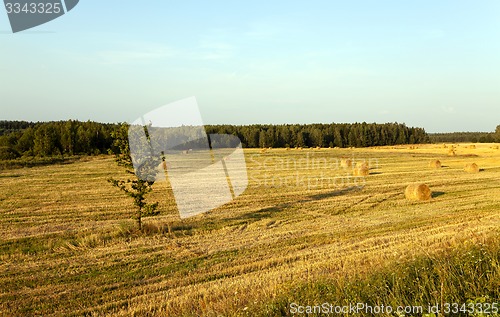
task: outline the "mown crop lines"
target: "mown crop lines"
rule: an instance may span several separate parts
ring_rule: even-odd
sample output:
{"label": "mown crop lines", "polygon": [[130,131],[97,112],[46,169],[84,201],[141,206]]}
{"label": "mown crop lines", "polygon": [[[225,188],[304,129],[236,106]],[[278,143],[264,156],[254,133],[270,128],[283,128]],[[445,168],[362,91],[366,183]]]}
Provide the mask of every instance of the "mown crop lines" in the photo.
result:
{"label": "mown crop lines", "polygon": [[[162,215],[144,220],[144,233],[135,232],[130,200],[106,183],[109,177],[126,177],[109,156],[98,157],[69,164],[0,171],[0,314],[12,316],[35,315],[79,315],[86,314],[126,316],[133,314],[228,316],[252,314],[248,308],[277,298],[285,286],[326,276],[331,277],[362,276],[392,261],[402,261],[448,248],[498,230],[500,223],[500,151],[493,151],[487,143],[473,149],[457,148],[457,156],[447,157],[447,149],[425,144],[409,151],[408,147],[356,149],[269,149],[264,153],[257,149],[245,149],[250,183],[245,193],[233,201],[208,213],[184,220],[179,219],[170,185],[166,182],[156,184],[151,199],[161,201]],[[408,202],[403,195],[406,185],[417,182],[425,182],[434,194],[429,202]],[[352,168],[340,166],[341,158],[350,158],[353,163],[368,162],[371,175],[354,178]],[[469,175],[462,169],[469,162],[476,162],[483,171]],[[443,165],[439,170],[429,167],[430,159],[439,159]]]}

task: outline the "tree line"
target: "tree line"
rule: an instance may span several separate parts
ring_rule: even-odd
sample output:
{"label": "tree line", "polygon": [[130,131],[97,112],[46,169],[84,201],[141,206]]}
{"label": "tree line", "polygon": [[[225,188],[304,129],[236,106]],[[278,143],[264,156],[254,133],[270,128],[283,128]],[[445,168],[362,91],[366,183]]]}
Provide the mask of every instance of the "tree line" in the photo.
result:
{"label": "tree line", "polygon": [[381,146],[387,145],[428,143],[430,141],[427,134],[424,129],[420,128],[408,127],[404,124],[393,123],[379,124],[362,122],[364,123],[342,124],[333,123],[329,124],[296,124],[274,125],[248,125],[244,126],[226,125],[211,125],[206,127],[208,133],[231,134],[239,137],[244,147],[254,148],[273,147],[279,148],[288,147],[337,147],[341,148],[350,147],[358,147]]}
{"label": "tree line", "polygon": [[9,130],[9,133],[0,136],[0,159],[14,159],[20,157],[44,157],[57,156],[88,155],[106,153],[111,149],[113,142],[111,134],[118,126],[115,124],[106,124],[88,121],[84,122],[70,120],[65,121],[38,123],[10,122],[0,122],[0,129]]}
{"label": "tree line", "polygon": [[458,143],[462,142],[479,143],[487,143],[500,142],[500,126],[497,126],[497,133],[487,132],[464,132],[442,133],[437,133],[429,134],[429,137],[432,143]]}
{"label": "tree line", "polygon": [[35,125],[36,124],[32,122],[22,121],[12,121],[0,120],[0,136],[12,133],[13,132],[19,131]]}
{"label": "tree line", "polygon": [[[281,147],[359,147],[427,143],[431,140],[423,128],[408,127],[404,124],[394,123],[379,124],[373,123],[365,123],[343,124],[333,123],[329,124],[296,124],[274,125],[209,125],[205,126],[206,134],[227,134],[237,136],[242,142],[242,146],[248,148]],[[124,124],[115,124],[99,123],[90,121],[84,122],[72,120],[52,122],[36,123],[18,121],[0,121],[0,131],[4,131],[0,138],[0,159],[14,159],[20,157],[39,157],[85,155],[103,154],[111,152],[116,153],[117,149],[113,146],[114,136],[119,129],[123,129]]]}

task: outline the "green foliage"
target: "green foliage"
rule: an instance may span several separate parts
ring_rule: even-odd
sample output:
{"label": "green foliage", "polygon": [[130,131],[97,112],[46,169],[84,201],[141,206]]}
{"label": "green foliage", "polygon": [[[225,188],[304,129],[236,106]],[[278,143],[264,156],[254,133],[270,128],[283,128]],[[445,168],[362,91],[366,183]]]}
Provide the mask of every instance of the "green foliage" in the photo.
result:
{"label": "green foliage", "polygon": [[[140,179],[135,174],[133,170],[133,166],[128,143],[128,131],[129,125],[125,123],[118,125],[116,130],[112,132],[113,142],[112,148],[110,151],[115,154],[115,160],[118,165],[125,168],[125,171],[130,175],[134,175],[133,179],[121,180],[111,178],[107,180],[114,186],[118,188],[133,199],[133,203],[136,208],[134,219],[136,220],[139,230],[143,230],[142,223],[142,218],[145,217],[154,216],[159,214],[158,206],[159,202],[149,203],[146,202],[146,195],[151,192],[154,181]],[[156,162],[149,161],[144,167],[149,175],[156,174],[155,164]]]}
{"label": "green foliage", "polygon": [[12,121],[0,120],[0,136],[9,134],[14,132],[18,132],[28,128],[34,125],[36,125],[35,124],[31,122],[21,121]]}
{"label": "green foliage", "polygon": [[12,121],[0,121],[0,146],[9,146],[23,156],[32,156],[41,157],[82,155],[80,154],[90,155],[106,153],[111,147],[113,140],[111,134],[118,125],[112,124],[105,124],[88,121],[82,122],[71,120],[66,121],[39,123],[31,123]]}
{"label": "green foliage", "polygon": [[496,142],[500,142],[500,126],[499,124],[496,128],[495,134]]}
{"label": "green foliage", "polygon": [[6,146],[0,146],[0,160],[11,160],[20,157],[19,153],[14,149],[10,147]]}
{"label": "green foliage", "polygon": [[239,137],[244,147],[271,147],[278,148],[290,146],[291,147],[322,147],[326,146],[349,147],[364,147],[403,144],[411,143],[414,144],[430,142],[429,138],[424,129],[407,127],[403,124],[393,123],[379,124],[362,122],[364,123],[344,124],[313,124],[301,125],[297,124],[275,125],[252,125],[244,126],[222,125],[216,125],[206,126],[207,134],[224,133],[231,134]]}
{"label": "green foliage", "polygon": [[[340,305],[348,305],[352,303],[365,303],[371,306],[382,305],[396,307],[401,306],[420,306],[427,308],[429,304],[434,305],[441,305],[445,303],[458,303],[467,305],[473,303],[498,303],[500,298],[500,242],[497,235],[486,242],[474,245],[464,246],[432,256],[422,256],[411,261],[391,264],[377,271],[367,273],[351,278],[330,279],[326,278],[308,283],[295,284],[271,303],[262,308],[262,315],[275,316],[289,315],[288,308],[291,302],[303,305],[311,305],[320,304],[325,302]],[[467,313],[456,314],[458,316],[484,316],[479,313]],[[373,314],[360,313],[360,316],[368,316]],[[318,316],[321,314],[313,314],[310,316]]]}
{"label": "green foliage", "polygon": [[[313,124],[301,125],[297,124],[277,125],[249,125],[245,126],[223,125],[213,125],[205,127],[207,134],[228,134],[237,136],[242,142],[243,147],[251,148],[258,147],[267,147],[282,148],[287,146],[314,147],[318,146],[357,147],[379,146],[412,143],[428,143],[430,139],[424,129],[407,127],[403,124],[393,123],[379,124],[371,123],[333,124]],[[56,122],[34,123],[11,121],[0,121],[0,146],[8,146],[24,157],[28,156],[43,157],[104,154],[110,152],[115,153],[128,152],[128,141],[116,143],[116,135],[121,135],[128,126],[121,124],[105,124],[88,121],[84,122],[69,120]],[[184,129],[176,128],[179,140],[186,140],[184,149],[197,148],[200,144],[188,140],[203,140],[201,135],[184,135],[191,133],[197,133],[201,130],[188,128]],[[127,163],[121,160],[120,164]],[[168,134],[172,136],[172,130]]]}
{"label": "green foliage", "polygon": [[143,181],[139,179],[135,180],[131,180],[129,179],[125,181],[113,179],[109,179],[109,181],[113,186],[117,187],[127,195],[132,198],[133,198],[133,202],[136,208],[136,212],[134,218],[137,222],[139,230],[142,230],[142,217],[154,216],[159,214],[158,207],[158,202],[148,204],[146,201],[146,195],[152,191],[152,186],[154,182]]}
{"label": "green foliage", "polygon": [[495,142],[495,134],[487,132],[455,132],[451,133],[441,133],[429,134],[430,139],[432,143],[458,143],[462,142],[481,143],[491,143]]}

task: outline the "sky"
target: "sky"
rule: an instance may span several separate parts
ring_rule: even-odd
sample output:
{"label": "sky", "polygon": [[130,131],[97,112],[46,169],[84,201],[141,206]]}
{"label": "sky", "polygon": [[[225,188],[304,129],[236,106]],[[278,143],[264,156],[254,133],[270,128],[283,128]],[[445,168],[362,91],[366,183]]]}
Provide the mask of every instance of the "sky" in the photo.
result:
{"label": "sky", "polygon": [[427,132],[493,131],[500,121],[500,0],[349,1],[164,1],[82,0],[75,8],[60,18],[26,31],[13,34],[5,11],[0,7],[0,120],[44,121],[73,119],[106,122],[131,122],[142,115],[164,105],[192,96],[196,97],[205,124],[307,123],[354,122],[398,122],[425,128]]}

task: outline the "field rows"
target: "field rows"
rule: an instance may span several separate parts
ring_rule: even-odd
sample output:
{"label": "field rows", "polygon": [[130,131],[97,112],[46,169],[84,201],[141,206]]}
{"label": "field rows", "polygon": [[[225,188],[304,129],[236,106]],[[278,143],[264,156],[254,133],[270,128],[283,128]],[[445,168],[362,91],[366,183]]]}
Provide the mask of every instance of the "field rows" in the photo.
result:
{"label": "field rows", "polygon": [[[250,183],[244,194],[232,202],[203,215],[180,221],[169,183],[157,184],[153,198],[161,202],[163,215],[145,220],[146,234],[134,233],[131,201],[106,182],[108,178],[124,175],[110,157],[99,157],[70,164],[0,171],[0,313],[6,316],[31,314],[66,315],[88,313],[121,315],[157,313],[173,315],[251,315],[252,307],[275,298],[287,285],[324,276],[332,277],[364,274],[394,261],[402,261],[448,248],[498,230],[500,223],[500,152],[481,145],[475,150],[460,147],[456,157],[446,157],[447,150],[430,145],[413,150],[402,148],[294,150],[245,150]],[[371,175],[363,179],[353,179],[351,170],[329,165],[297,168],[298,161],[336,162],[343,157],[372,162]],[[412,182],[426,182],[434,192],[433,201],[425,203],[406,201],[403,189]],[[484,170],[477,174],[467,174],[462,170],[464,163],[475,162]],[[439,158],[445,167],[438,171],[426,166],[431,158]],[[305,177],[311,181],[290,181],[294,177]],[[332,180],[344,179],[342,186]],[[283,161],[291,163],[283,168]]]}

